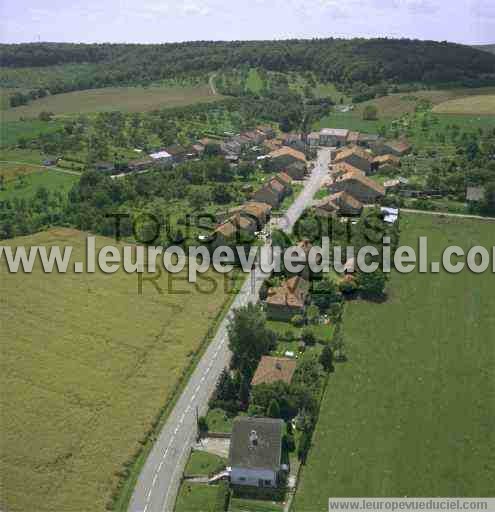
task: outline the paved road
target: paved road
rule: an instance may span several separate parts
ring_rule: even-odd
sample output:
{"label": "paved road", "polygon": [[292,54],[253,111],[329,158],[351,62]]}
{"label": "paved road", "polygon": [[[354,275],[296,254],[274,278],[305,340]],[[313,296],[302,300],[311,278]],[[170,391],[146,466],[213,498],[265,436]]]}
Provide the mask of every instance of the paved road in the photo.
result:
{"label": "paved road", "polygon": [[[137,482],[128,510],[132,512],[168,512],[173,510],[176,495],[191,446],[196,436],[196,414],[203,415],[207,412],[207,402],[213,391],[221,371],[229,364],[230,356],[228,345],[227,327],[234,309],[244,306],[250,302],[257,302],[260,286],[269,275],[262,273],[258,267],[253,271],[236,297],[228,313],[222,322],[214,338],[194,371],[162,430],[146,462]],[[289,232],[305,208],[310,205],[313,197],[327,173],[330,152],[324,149],[319,155],[318,162],[310,178],[306,181],[304,189],[281,220],[281,228]]]}

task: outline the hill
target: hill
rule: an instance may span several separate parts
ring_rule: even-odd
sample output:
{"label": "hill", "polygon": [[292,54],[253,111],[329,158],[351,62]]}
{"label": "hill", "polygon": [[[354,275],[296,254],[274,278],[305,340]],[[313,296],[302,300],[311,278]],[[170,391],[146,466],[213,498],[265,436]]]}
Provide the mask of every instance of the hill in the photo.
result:
{"label": "hill", "polygon": [[188,75],[199,75],[222,69],[229,69],[241,66],[259,67],[267,70],[284,72],[289,71],[312,72],[323,82],[332,82],[343,85],[360,82],[370,85],[386,82],[402,83],[413,82],[433,83],[460,82],[475,82],[495,76],[495,56],[485,51],[454,43],[400,39],[354,39],[348,40],[331,38],[308,40],[211,42],[203,41],[155,45],[38,43],[0,45],[0,60],[6,68],[42,67],[78,64],[83,67],[73,76],[62,84],[58,81],[48,85],[49,92],[64,92],[119,84],[142,83]]}
{"label": "hill", "polygon": [[484,51],[495,54],[495,44],[487,44],[485,45],[473,45],[472,47],[479,50]]}

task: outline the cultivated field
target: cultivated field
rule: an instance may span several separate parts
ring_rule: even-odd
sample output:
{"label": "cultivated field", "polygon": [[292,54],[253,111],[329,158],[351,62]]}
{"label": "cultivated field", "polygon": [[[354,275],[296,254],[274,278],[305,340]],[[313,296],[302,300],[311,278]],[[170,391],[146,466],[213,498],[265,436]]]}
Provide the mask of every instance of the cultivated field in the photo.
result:
{"label": "cultivated field", "polygon": [[495,95],[480,95],[478,96],[472,96],[464,98],[446,101],[435,106],[433,111],[438,113],[453,114],[487,115],[495,115]]}
{"label": "cultivated field", "polygon": [[[389,118],[392,117],[398,117],[403,114],[414,112],[416,107],[421,100],[427,100],[434,106],[438,105],[445,102],[457,99],[484,96],[492,97],[495,92],[495,87],[487,87],[483,88],[466,88],[458,89],[428,90],[406,93],[392,94],[365,102],[358,105],[355,111],[356,115],[361,116],[364,108],[369,104],[377,105],[379,117]],[[450,112],[453,113],[472,113],[468,111],[462,112]]]}
{"label": "cultivated field", "polygon": [[[493,341],[495,330],[495,277],[493,273],[477,275],[467,271],[457,274],[393,274],[387,303],[354,302],[348,305],[345,320],[346,343],[349,362],[338,365],[328,384],[307,465],[303,470],[295,504],[296,512],[326,510],[329,496],[491,496],[495,487],[495,432],[492,421],[495,414],[495,352]],[[428,235],[431,259],[438,260],[442,249],[453,244],[468,247],[475,245],[492,246],[495,226],[493,222],[432,217],[424,215],[402,217],[401,244],[416,247],[418,236]]]}
{"label": "cultivated field", "polygon": [[9,109],[3,112],[2,116],[4,121],[17,121],[23,117],[28,118],[36,117],[43,111],[52,112],[56,115],[86,113],[119,110],[130,112],[143,112],[163,108],[179,107],[195,103],[213,101],[222,97],[213,95],[208,85],[201,86],[189,86],[161,87],[157,86],[139,87],[106,88],[73,92],[49,96],[42,99],[36,100],[27,105]]}
{"label": "cultivated field", "polygon": [[[201,293],[178,276],[173,282],[165,272],[156,282],[164,292],[160,296],[152,283],[144,283],[142,296],[138,295],[137,275],[120,272],[113,274],[44,274],[38,268],[31,274],[6,274],[3,259],[0,273],[1,385],[4,392],[1,397],[2,422],[0,478],[2,482],[1,509],[12,511],[103,511],[111,490],[124,463],[136,452],[157,413],[171,395],[177,383],[228,296],[223,290],[223,278],[209,273],[210,282],[198,280],[203,292],[219,287],[210,294]],[[85,234],[66,229],[53,230],[3,243],[23,245],[74,245],[73,261],[84,260]],[[113,243],[110,239],[98,238],[97,246]]]}

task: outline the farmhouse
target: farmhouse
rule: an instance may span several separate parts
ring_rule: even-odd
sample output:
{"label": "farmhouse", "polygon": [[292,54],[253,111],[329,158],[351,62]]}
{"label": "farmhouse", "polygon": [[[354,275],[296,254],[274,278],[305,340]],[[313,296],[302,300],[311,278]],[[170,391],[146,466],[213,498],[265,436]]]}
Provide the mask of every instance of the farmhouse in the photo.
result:
{"label": "farmhouse", "polygon": [[291,191],[289,180],[291,179],[285,173],[281,173],[278,175],[271,178],[269,182],[265,184],[262,188],[255,192],[252,199],[257,202],[265,203],[273,207],[279,206],[283,200]]}
{"label": "farmhouse", "polygon": [[315,147],[319,145],[320,143],[320,133],[318,132],[311,132],[307,137],[307,142],[310,147]]}
{"label": "farmhouse", "polygon": [[286,192],[291,189],[292,178],[286,173],[285,172],[281,172],[274,176],[274,178],[286,189]]}
{"label": "farmhouse", "polygon": [[354,173],[349,173],[336,179],[330,188],[335,192],[346,192],[363,203],[366,204],[374,203],[377,199],[385,195],[385,189],[379,184],[365,176]]}
{"label": "farmhouse", "polygon": [[280,170],[295,162],[300,162],[306,165],[306,157],[302,152],[290,147],[284,146],[272,152],[269,155],[273,166],[276,170]]}
{"label": "farmhouse", "polygon": [[380,136],[377,134],[360,133],[359,136],[358,141],[358,145],[363,147],[367,147],[373,149],[376,144],[380,141]]}
{"label": "farmhouse", "polygon": [[265,139],[270,139],[274,138],[276,134],[274,129],[271,126],[267,125],[261,125],[256,128],[257,131],[265,137]]}
{"label": "farmhouse", "polygon": [[257,231],[261,230],[269,220],[272,208],[269,204],[260,202],[251,201],[246,203],[239,207],[232,209],[230,213],[236,214],[238,213],[242,216],[252,219],[257,225]]}
{"label": "farmhouse", "polygon": [[303,180],[305,176],[307,169],[306,164],[300,161],[295,161],[284,168],[283,171],[288,175],[294,180]]}
{"label": "farmhouse", "polygon": [[130,172],[131,171],[141,171],[146,170],[154,166],[155,163],[153,159],[149,158],[142,158],[144,159],[133,160],[129,161],[127,165]]}
{"label": "farmhouse", "polygon": [[345,129],[325,128],[320,131],[319,145],[324,146],[334,146],[339,147],[345,144],[348,136],[349,130]]}
{"label": "farmhouse", "polygon": [[377,156],[373,159],[373,163],[380,171],[396,169],[400,167],[400,159],[396,156],[389,154],[385,154]]}
{"label": "farmhouse", "polygon": [[406,141],[397,140],[395,141],[387,141],[380,145],[381,150],[380,153],[385,154],[390,154],[398,157],[402,157],[411,151],[411,145]]}
{"label": "farmhouse", "polygon": [[260,361],[251,382],[252,387],[259,384],[269,384],[280,381],[290,384],[295,371],[297,363],[295,359],[267,356],[263,356]]}
{"label": "farmhouse", "polygon": [[361,215],[363,208],[363,204],[357,199],[345,191],[341,191],[331,195],[329,199],[338,207],[338,211],[339,215],[346,216],[350,216]]}
{"label": "farmhouse", "polygon": [[286,321],[290,320],[294,316],[300,314],[304,314],[306,304],[309,294],[309,286],[307,281],[299,276],[288,278],[280,287],[269,289],[266,304],[267,317],[272,319]]}
{"label": "farmhouse", "polygon": [[335,158],[335,163],[345,162],[359,169],[365,173],[371,172],[373,165],[373,156],[369,152],[358,146],[354,146],[352,147],[346,148],[338,152]]}
{"label": "farmhouse", "polygon": [[343,161],[333,165],[333,167],[330,173],[333,178],[338,178],[336,177],[342,176],[348,173],[356,173],[361,175],[365,175],[365,172],[347,162]]}
{"label": "farmhouse", "polygon": [[233,424],[229,456],[229,464],[231,468],[231,483],[235,485],[272,488],[278,486],[282,469],[282,439],[284,422],[280,419],[262,418],[239,417],[234,420]]}

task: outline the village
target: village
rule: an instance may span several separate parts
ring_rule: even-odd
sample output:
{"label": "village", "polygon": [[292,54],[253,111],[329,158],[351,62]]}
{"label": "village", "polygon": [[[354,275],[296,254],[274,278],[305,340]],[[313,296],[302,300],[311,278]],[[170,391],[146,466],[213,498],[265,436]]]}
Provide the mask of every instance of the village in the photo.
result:
{"label": "village", "polygon": [[[181,510],[181,500],[194,500],[194,493],[205,485],[218,485],[217,503],[232,499],[239,504],[251,500],[264,502],[288,510],[297,484],[298,471],[307,454],[318,415],[318,404],[334,364],[346,361],[344,337],[341,328],[343,302],[360,294],[368,298],[379,298],[385,287],[385,278],[377,285],[355,269],[355,259],[343,260],[343,272],[326,275],[315,275],[306,263],[303,270],[295,274],[285,270],[268,278],[260,290],[258,306],[237,315],[249,314],[249,324],[242,324],[248,332],[236,333],[236,323],[242,321],[234,319],[231,337],[239,336],[248,344],[253,337],[270,339],[259,352],[250,356],[251,372],[238,362],[224,369],[210,402],[207,415],[198,419],[198,436],[183,477],[176,510]],[[214,233],[214,247],[248,241],[276,246],[280,243],[280,207],[286,197],[290,197],[294,183],[302,183],[312,171],[318,151],[329,151],[330,161],[318,195],[302,217],[336,227],[332,234],[348,235],[351,229],[358,234],[362,216],[380,222],[392,237],[398,239],[399,208],[381,205],[388,192],[396,187],[395,183],[382,185],[372,178],[380,169],[389,168],[399,172],[401,158],[412,150],[407,141],[390,141],[341,129],[324,129],[307,137],[297,134],[253,140],[255,144],[265,144],[270,151],[257,158],[275,172],[264,185],[253,193],[250,200],[224,214]],[[319,244],[325,232],[314,233],[306,227],[306,238],[304,227],[291,235],[290,240],[307,258],[313,244]],[[242,344],[232,351],[234,361],[244,358]],[[230,149],[239,138],[225,143]],[[251,328],[259,323],[261,332]],[[250,138],[243,133],[242,141]]]}

